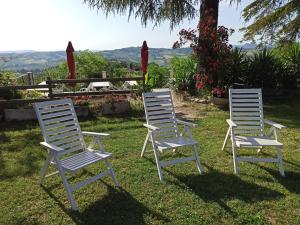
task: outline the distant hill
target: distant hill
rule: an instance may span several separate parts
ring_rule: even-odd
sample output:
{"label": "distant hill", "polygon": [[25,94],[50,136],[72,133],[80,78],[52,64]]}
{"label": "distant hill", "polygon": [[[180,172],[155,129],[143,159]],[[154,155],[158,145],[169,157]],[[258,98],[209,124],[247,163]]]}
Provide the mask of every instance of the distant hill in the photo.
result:
{"label": "distant hill", "polygon": [[[57,66],[62,61],[66,60],[66,55],[65,51],[42,52],[34,51],[7,51],[5,52],[0,52],[0,71],[9,70],[18,72],[35,71],[40,71],[46,68]],[[177,56],[188,56],[191,52],[190,48],[175,49],[157,48],[149,48],[149,62],[154,62],[160,65],[167,65],[172,57]],[[102,56],[108,60],[121,61],[136,62],[140,61],[140,47],[131,47],[127,48],[103,51],[98,51]]]}
{"label": "distant hill", "polygon": [[[161,48],[149,48],[149,62],[154,62],[160,65],[166,65],[169,63],[170,59],[176,56],[180,57],[181,56],[186,56],[192,53],[190,48],[173,49]],[[111,60],[127,61],[134,62],[139,62],[140,60],[140,48],[138,47],[128,47],[130,48],[125,48],[106,51],[100,51],[100,52],[106,59]]]}
{"label": "distant hill", "polygon": [[[66,60],[66,55],[65,51],[61,51],[43,52],[27,50],[20,51],[12,51],[0,52],[0,71],[9,70],[24,73],[28,71],[39,71],[43,70],[47,68],[56,66],[63,61]],[[149,62],[154,62],[160,65],[169,65],[170,59],[176,56],[180,57],[185,56],[191,54],[191,49],[189,48],[172,49],[166,48],[149,48]],[[140,62],[140,47],[127,47],[129,48],[116,49],[114,50],[98,51],[102,56],[108,60],[120,61],[135,62]],[[257,46],[252,44],[247,44],[242,46],[238,46],[248,51],[249,50],[253,49]]]}
{"label": "distant hill", "polygon": [[12,52],[6,53],[0,52],[0,71],[7,70],[15,71],[20,72],[33,71],[37,71],[42,70],[46,68],[57,66],[60,62],[66,58],[66,53],[62,51],[48,52],[43,52],[29,51],[25,52],[21,51],[23,52]]}

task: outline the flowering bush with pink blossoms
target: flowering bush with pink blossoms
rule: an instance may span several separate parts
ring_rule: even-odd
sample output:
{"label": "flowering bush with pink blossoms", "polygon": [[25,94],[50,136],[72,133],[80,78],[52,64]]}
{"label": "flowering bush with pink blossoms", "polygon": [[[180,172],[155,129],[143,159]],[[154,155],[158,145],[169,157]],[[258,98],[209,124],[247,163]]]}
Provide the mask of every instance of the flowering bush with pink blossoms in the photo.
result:
{"label": "flowering bush with pink blossoms", "polygon": [[[201,91],[203,89],[213,91],[213,87],[214,88],[222,89],[225,94],[227,88],[228,90],[228,85],[225,78],[226,74],[226,69],[227,65],[231,63],[230,52],[233,46],[229,44],[229,37],[234,31],[233,29],[229,29],[223,26],[219,26],[216,30],[216,22],[213,18],[212,14],[213,10],[205,10],[205,19],[199,22],[197,29],[182,29],[179,33],[179,41],[174,43],[173,48],[179,48],[188,43],[189,43],[193,51],[193,55],[198,62],[197,71],[195,75],[196,84],[196,88]],[[217,93],[213,92],[211,93],[215,95]],[[200,35],[196,35],[200,32],[201,31]]]}

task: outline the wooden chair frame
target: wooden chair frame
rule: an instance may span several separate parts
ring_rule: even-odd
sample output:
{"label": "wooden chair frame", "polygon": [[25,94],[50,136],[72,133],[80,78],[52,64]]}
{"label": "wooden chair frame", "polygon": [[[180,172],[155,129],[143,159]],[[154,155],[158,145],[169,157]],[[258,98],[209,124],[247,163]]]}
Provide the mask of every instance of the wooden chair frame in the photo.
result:
{"label": "wooden chair frame", "polygon": [[[191,127],[196,127],[196,124],[176,119],[171,93],[169,89],[155,89],[154,92],[148,93],[143,93],[143,99],[147,123],[143,125],[148,129],[148,132],[141,153],[141,157],[143,157],[148,143],[151,143],[153,150],[158,171],[159,179],[163,182],[163,175],[162,168],[168,166],[191,161],[195,161],[198,170],[200,174],[203,172],[203,168],[200,162],[200,159],[198,155],[198,142],[194,140],[192,136]],[[184,146],[191,146],[193,149],[193,155],[188,157],[178,158],[173,160],[167,161],[160,161],[160,154],[167,150],[174,149]],[[165,132],[171,132],[171,137],[164,139],[159,139],[158,136]],[[178,124],[184,125],[184,131],[181,133],[179,133]]]}
{"label": "wooden chair frame", "polygon": [[[285,176],[283,164],[282,153],[283,144],[279,141],[279,130],[286,127],[285,126],[263,118],[263,111],[262,94],[261,89],[229,89],[230,119],[226,120],[229,126],[225,138],[222,148],[224,150],[230,137],[232,144],[232,150],[234,166],[234,173],[238,175],[238,162],[242,161],[253,162],[267,162],[278,163],[279,167],[279,171],[282,176]],[[277,158],[246,157],[237,157],[237,148],[257,148],[259,153],[266,146],[276,147],[278,149]],[[265,132],[264,123],[271,126],[269,132]],[[257,134],[254,137],[253,134]]]}
{"label": "wooden chair frame", "polygon": [[[110,175],[112,178],[116,186],[120,186],[118,182],[111,164],[109,160],[112,154],[104,151],[104,145],[101,143],[103,138],[110,135],[105,133],[85,132],[81,131],[71,98],[70,99],[57,100],[35,103],[34,107],[37,115],[44,139],[40,144],[48,150],[48,155],[40,174],[40,184],[42,186],[45,178],[59,173],[62,179],[67,195],[69,201],[73,210],[77,210],[77,204],[73,196],[73,192],[82,187],[105,176]],[[73,185],[70,185],[65,175],[66,172],[74,173],[83,168],[100,161],[104,161],[108,169],[94,176]],[[92,141],[87,148],[82,136],[92,136]],[[46,175],[50,164],[53,164],[57,168],[56,172]],[[92,149],[97,145],[98,145],[98,149]]]}

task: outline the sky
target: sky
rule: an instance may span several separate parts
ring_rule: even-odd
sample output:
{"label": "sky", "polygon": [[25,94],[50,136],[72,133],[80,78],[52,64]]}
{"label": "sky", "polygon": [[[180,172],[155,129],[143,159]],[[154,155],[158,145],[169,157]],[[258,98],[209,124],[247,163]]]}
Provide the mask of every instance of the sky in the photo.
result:
{"label": "sky", "polygon": [[[43,51],[48,51],[65,50],[67,45],[68,41],[72,41],[75,50],[107,50],[141,46],[143,39],[147,41],[149,47],[154,48],[171,48],[173,44],[178,38],[178,33],[180,29],[196,28],[197,20],[189,21],[186,20],[171,32],[167,21],[156,28],[150,22],[146,27],[142,26],[139,18],[135,19],[133,18],[128,21],[128,17],[119,15],[110,15],[107,17],[103,12],[91,9],[80,0],[0,0],[0,51],[30,50]],[[243,34],[238,30],[245,25],[241,15],[242,8],[251,0],[242,1],[242,4],[238,6],[234,5],[230,6],[226,0],[220,2],[219,19],[219,24],[236,30],[230,39],[231,44],[239,44]]]}

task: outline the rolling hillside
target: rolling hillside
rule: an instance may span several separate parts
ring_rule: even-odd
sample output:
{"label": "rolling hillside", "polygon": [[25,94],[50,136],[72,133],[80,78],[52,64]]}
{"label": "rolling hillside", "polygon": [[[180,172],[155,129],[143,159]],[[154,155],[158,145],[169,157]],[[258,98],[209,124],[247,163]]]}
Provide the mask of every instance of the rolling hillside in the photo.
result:
{"label": "rolling hillside", "polygon": [[[40,52],[36,51],[24,50],[26,51],[20,51],[0,52],[0,71],[9,70],[24,73],[28,71],[32,71],[37,72],[45,69],[46,68],[57,66],[61,62],[66,61],[66,55],[65,51]],[[186,56],[191,53],[191,49],[189,48],[174,49],[166,48],[149,48],[149,62],[154,62],[160,65],[168,65],[171,58],[175,56]],[[112,50],[100,51],[94,51],[104,56],[108,60],[119,61],[136,62],[140,62],[140,47],[130,47],[126,48]],[[243,48],[246,52],[255,50],[256,45],[252,43],[248,43],[237,47]]]}
{"label": "rolling hillside", "polygon": [[[42,70],[46,68],[53,67],[57,65],[62,61],[66,60],[66,53],[63,51],[43,52],[31,51],[20,51],[18,52],[0,52],[0,71],[9,70],[19,72],[34,71],[38,71]],[[155,48],[149,48],[149,62],[154,62],[160,65],[166,65],[172,57],[177,56],[188,56],[191,52],[190,48],[175,49]],[[130,47],[128,48],[118,49],[114,50],[100,51],[96,51],[103,55],[107,60],[122,61],[135,62],[139,62],[140,58],[140,47]]]}

